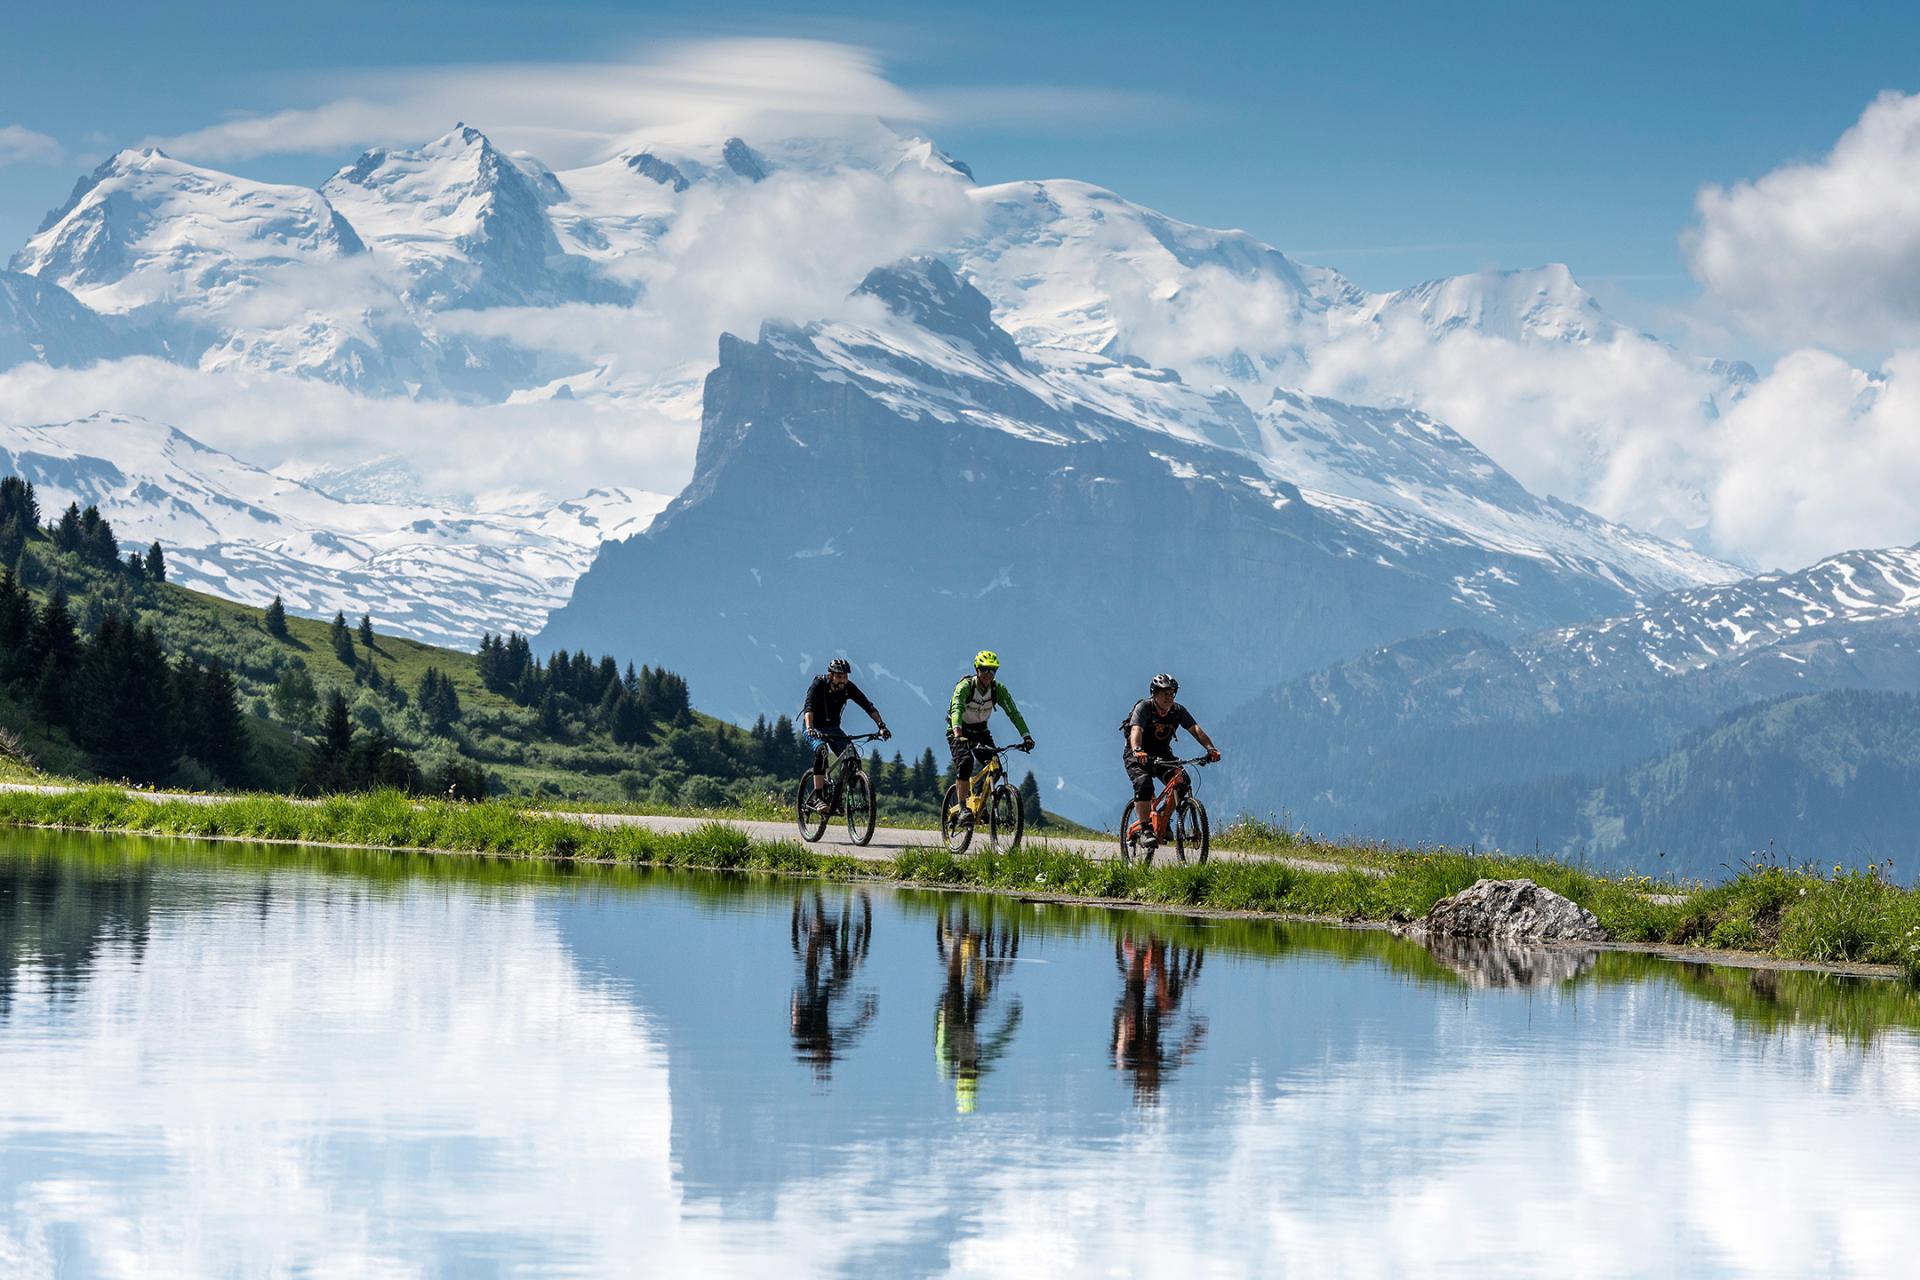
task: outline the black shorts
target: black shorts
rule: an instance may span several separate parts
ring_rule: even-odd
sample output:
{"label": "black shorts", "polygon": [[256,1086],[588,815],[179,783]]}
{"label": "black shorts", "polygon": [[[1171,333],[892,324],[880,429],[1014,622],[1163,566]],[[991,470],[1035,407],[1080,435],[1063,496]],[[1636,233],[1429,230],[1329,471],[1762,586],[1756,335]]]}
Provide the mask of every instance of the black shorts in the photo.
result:
{"label": "black shorts", "polygon": [[988,726],[963,726],[960,730],[964,736],[962,741],[954,744],[952,750],[952,765],[957,777],[963,780],[971,778],[975,760],[974,745],[994,746]]}
{"label": "black shorts", "polygon": [[1132,750],[1124,752],[1123,761],[1128,775],[1133,785],[1135,800],[1152,800],[1152,781],[1158,779],[1163,780],[1170,776],[1178,767],[1170,757],[1150,757],[1146,764],[1139,763]]}

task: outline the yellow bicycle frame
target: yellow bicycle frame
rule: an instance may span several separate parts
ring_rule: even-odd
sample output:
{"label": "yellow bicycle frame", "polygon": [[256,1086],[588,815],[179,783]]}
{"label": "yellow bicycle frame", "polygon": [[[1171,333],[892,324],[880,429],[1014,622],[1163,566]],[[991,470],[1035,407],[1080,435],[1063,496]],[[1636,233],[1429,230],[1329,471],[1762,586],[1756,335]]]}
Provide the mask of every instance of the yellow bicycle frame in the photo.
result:
{"label": "yellow bicycle frame", "polygon": [[1002,763],[1002,752],[996,751],[985,764],[975,769],[969,784],[968,793],[965,801],[969,810],[977,815],[985,799],[989,796],[996,781],[1006,776]]}

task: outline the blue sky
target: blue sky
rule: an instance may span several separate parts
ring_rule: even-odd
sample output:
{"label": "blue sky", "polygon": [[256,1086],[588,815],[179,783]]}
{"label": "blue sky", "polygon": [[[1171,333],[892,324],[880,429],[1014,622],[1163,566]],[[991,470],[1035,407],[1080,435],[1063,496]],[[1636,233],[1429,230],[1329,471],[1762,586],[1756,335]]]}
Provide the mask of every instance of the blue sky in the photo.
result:
{"label": "blue sky", "polygon": [[[1083,177],[1190,221],[1241,228],[1376,289],[1483,267],[1560,261],[1630,318],[1692,293],[1676,242],[1702,183],[1736,181],[1825,151],[1880,90],[1919,88],[1920,5],[1704,5],[1330,5],[1038,6],[987,0],[959,9],[849,3],[798,18],[785,5],[377,4],[346,0],[319,9],[216,3],[121,7],[112,16],[75,6],[17,6],[7,16],[10,74],[0,84],[0,124],[51,136],[61,149],[0,168],[0,245],[10,250],[61,200],[88,159],[142,138],[198,129],[234,114],[312,104],[333,95],[344,71],[516,60],[609,60],[692,37],[751,34],[800,35],[873,49],[888,79],[943,110],[929,128],[985,180],[1053,176]],[[255,177],[316,183],[355,147],[314,155],[273,155],[220,163]]]}

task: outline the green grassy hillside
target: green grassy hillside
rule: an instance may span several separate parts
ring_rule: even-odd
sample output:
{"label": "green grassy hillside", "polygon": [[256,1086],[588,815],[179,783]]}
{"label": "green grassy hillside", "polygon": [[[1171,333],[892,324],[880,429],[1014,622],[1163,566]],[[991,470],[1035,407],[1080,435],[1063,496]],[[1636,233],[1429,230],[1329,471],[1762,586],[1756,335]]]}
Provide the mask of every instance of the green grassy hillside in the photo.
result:
{"label": "green grassy hillside", "polygon": [[[325,742],[329,701],[342,699],[355,742],[378,741],[412,759],[428,783],[451,776],[479,777],[489,794],[592,806],[746,811],[772,817],[784,814],[793,780],[812,758],[786,720],[742,729],[700,714],[679,677],[607,655],[528,655],[519,639],[481,654],[441,648],[382,633],[378,619],[324,622],[248,606],[164,582],[154,572],[59,542],[58,529],[33,526],[11,546],[11,569],[31,600],[35,617],[15,627],[12,679],[0,681],[0,725],[16,735],[27,757],[46,771],[74,777],[106,776],[174,786],[292,791],[333,789],[310,767],[316,744]],[[87,707],[61,706],[49,686],[85,686],[86,653],[110,618],[151,635],[173,671],[219,668],[230,680],[246,743],[223,768],[183,754],[167,760],[132,751],[109,763],[97,714],[87,735]],[[928,752],[917,762],[869,757],[885,821],[929,822],[945,782]],[[56,593],[63,597],[81,657],[48,676],[43,619]],[[175,692],[162,715],[189,714],[194,694]],[[8,634],[0,634],[0,667],[7,664]],[[508,672],[505,655],[517,651],[519,666]]]}

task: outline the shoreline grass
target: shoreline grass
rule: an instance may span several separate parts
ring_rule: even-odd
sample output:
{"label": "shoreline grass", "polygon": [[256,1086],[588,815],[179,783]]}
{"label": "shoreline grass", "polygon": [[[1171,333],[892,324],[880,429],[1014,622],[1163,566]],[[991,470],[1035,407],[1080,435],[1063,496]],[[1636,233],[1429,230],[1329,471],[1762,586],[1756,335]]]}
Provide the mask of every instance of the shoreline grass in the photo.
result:
{"label": "shoreline grass", "polygon": [[[1326,871],[1260,860],[1146,868],[1038,844],[1008,853],[953,855],[940,848],[905,849],[895,857],[867,860],[815,850],[794,841],[761,841],[717,820],[683,833],[664,833],[633,825],[593,825],[500,802],[422,801],[398,792],[332,797],[311,804],[263,794],[203,802],[144,796],[108,785],[56,792],[0,791],[0,825],[471,853],[514,858],[882,880],[922,887],[1060,896],[1153,908],[1221,910],[1345,922],[1406,923],[1480,878],[1527,877],[1589,909],[1620,942],[1676,945],[1785,960],[1893,966],[1920,984],[1920,893],[1891,884],[1873,867],[1822,874],[1776,866],[1751,868],[1723,884],[1653,897],[1642,877],[1610,877],[1546,859],[1433,850],[1398,853],[1356,848],[1352,867]],[[1335,846],[1315,845],[1321,855],[1339,853]]]}

